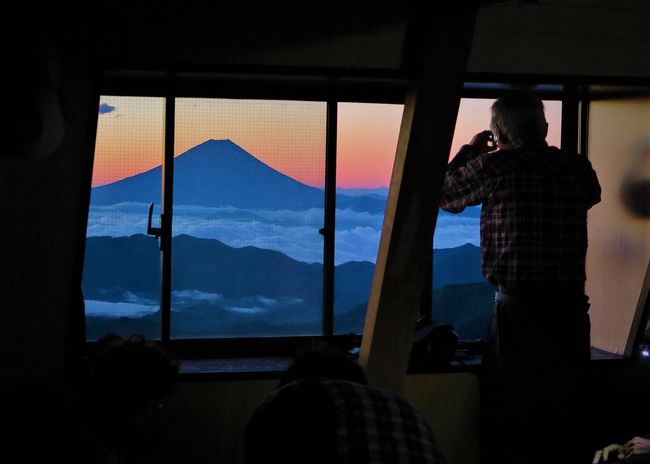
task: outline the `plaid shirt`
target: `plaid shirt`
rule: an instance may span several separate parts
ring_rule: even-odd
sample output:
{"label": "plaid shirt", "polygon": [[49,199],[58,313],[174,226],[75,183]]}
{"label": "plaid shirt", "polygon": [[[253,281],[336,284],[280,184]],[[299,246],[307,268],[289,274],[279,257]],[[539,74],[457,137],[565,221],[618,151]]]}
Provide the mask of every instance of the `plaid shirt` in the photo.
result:
{"label": "plaid shirt", "polygon": [[449,212],[459,213],[467,206],[482,204],[481,223],[482,272],[488,280],[507,289],[546,287],[550,285],[566,288],[583,287],[585,279],[585,259],[587,244],[586,211],[600,200],[600,185],[589,161],[583,156],[573,153],[568,153],[543,143],[512,150],[499,150],[479,155],[471,145],[465,145],[450,163],[445,178],[440,207]]}
{"label": "plaid shirt", "polygon": [[296,442],[291,448],[284,446],[282,454],[283,462],[303,462],[337,464],[444,464],[444,460],[437,449],[430,429],[422,415],[407,402],[394,394],[349,381],[320,378],[309,378],[290,383],[275,391],[257,411],[247,430],[248,441],[247,447],[254,449],[247,453],[246,463],[261,462],[270,455],[274,455],[279,435],[290,437]]}

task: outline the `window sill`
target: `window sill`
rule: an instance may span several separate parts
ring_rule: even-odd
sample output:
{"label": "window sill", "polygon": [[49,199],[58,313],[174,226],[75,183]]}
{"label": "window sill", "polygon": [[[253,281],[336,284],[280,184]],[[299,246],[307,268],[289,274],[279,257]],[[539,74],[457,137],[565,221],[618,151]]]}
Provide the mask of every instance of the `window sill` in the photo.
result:
{"label": "window sill", "polygon": [[593,347],[591,347],[591,361],[600,360],[618,360],[625,359],[625,356],[615,353],[613,353]]}
{"label": "window sill", "polygon": [[[186,359],[180,361],[179,374],[186,380],[195,379],[208,380],[212,379],[233,380],[278,379],[291,363],[292,357],[238,357],[234,358]],[[411,374],[454,373],[464,372],[477,373],[481,371],[481,356],[473,356],[460,360],[455,360],[448,366],[427,367],[421,366],[412,366],[407,373]],[[591,362],[616,361],[622,361],[626,359],[624,356],[608,352],[592,347],[591,354]]]}
{"label": "window sill", "polygon": [[[254,358],[193,359],[185,359],[180,362],[179,373],[184,380],[245,380],[268,379],[279,379],[289,366],[293,358],[289,357],[258,357]],[[454,361],[448,366],[443,366],[432,368],[423,368],[415,367],[409,368],[408,374],[454,373],[463,372],[477,372],[481,366],[480,358],[476,358],[469,361]]]}
{"label": "window sill", "polygon": [[215,378],[227,380],[250,379],[277,379],[289,366],[292,358],[284,357],[256,357],[254,358],[233,358],[211,359],[187,359],[181,360],[179,368],[179,374],[185,379],[197,379],[206,380]]}

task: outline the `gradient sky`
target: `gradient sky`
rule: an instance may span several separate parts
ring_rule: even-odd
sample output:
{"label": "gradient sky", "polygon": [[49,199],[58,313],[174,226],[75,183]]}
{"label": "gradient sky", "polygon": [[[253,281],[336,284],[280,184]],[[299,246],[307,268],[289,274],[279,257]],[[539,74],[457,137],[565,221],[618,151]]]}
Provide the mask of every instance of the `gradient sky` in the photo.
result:
{"label": "gradient sky", "polygon": [[[320,187],[324,186],[326,103],[316,102],[178,98],[176,104],[175,157],[208,139],[230,139],[269,166],[305,184]],[[117,181],[160,165],[163,157],[164,125],[164,99],[148,97],[126,97],[104,96],[100,102],[92,185],[97,186]],[[401,119],[403,105],[347,103],[340,103],[338,114],[337,171],[337,186],[345,188],[373,188],[389,185]],[[476,133],[489,128],[491,100],[475,99],[462,99],[451,151],[452,155]],[[546,102],[546,115],[550,125],[548,140],[549,144],[559,146],[561,102]]]}

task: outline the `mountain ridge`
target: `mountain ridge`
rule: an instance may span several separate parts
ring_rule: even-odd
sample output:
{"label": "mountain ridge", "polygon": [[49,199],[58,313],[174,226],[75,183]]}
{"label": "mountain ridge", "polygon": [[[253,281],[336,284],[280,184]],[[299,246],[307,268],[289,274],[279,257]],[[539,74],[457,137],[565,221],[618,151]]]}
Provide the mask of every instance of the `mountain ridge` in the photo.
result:
{"label": "mountain ridge", "polygon": [[[305,210],[324,207],[324,193],[322,189],[306,185],[270,167],[229,139],[208,139],[174,158],[174,204],[179,205],[192,205],[218,207],[231,206],[247,209],[288,210]],[[92,189],[91,205],[108,205],[128,201],[151,203],[160,198],[162,171],[161,165],[144,172]],[[351,196],[337,193],[337,208],[383,214],[386,200],[375,195]]]}

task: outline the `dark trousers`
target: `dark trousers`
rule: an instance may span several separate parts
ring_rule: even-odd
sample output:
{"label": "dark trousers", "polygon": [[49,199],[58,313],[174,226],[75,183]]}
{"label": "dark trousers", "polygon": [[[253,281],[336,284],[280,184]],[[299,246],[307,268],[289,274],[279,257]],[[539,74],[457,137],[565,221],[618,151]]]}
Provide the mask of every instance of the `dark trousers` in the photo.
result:
{"label": "dark trousers", "polygon": [[550,288],[548,294],[507,295],[498,292],[484,356],[481,396],[484,464],[499,463],[570,463],[587,462],[585,456],[591,452],[587,445],[580,442],[587,426],[584,400],[586,396],[588,363],[590,359],[590,330],[588,297],[581,293],[554,293]]}

